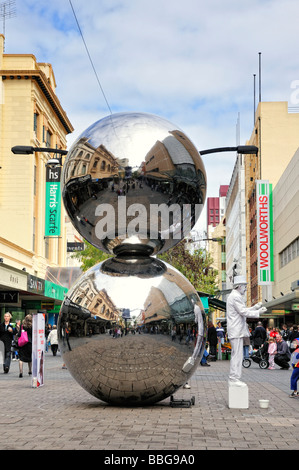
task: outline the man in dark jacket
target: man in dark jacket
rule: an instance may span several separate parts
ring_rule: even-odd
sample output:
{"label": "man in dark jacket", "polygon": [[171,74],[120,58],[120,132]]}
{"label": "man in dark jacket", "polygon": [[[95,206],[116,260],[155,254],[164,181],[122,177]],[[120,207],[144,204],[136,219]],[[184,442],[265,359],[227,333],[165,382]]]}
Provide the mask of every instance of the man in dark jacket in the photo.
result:
{"label": "man in dark jacket", "polygon": [[253,348],[257,349],[261,347],[262,344],[266,341],[267,335],[265,328],[263,327],[261,322],[258,322],[257,326],[253,332],[252,334],[253,342]]}
{"label": "man in dark jacket", "polygon": [[287,344],[282,338],[281,334],[277,334],[276,336],[277,348],[277,352],[274,358],[274,362],[278,365],[283,369],[289,369],[290,366],[289,363],[291,356],[288,345]]}
{"label": "man in dark jacket", "polygon": [[11,316],[10,312],[6,312],[4,315],[4,322],[0,324],[0,339],[4,344],[4,348],[3,367],[4,373],[8,373],[9,371],[11,360],[11,346],[13,338],[14,332],[13,326],[10,322],[11,318]]}
{"label": "man in dark jacket", "polygon": [[217,357],[217,345],[218,341],[216,329],[211,321],[208,324],[207,336],[207,340],[209,344],[210,348],[210,357],[212,361],[216,361]]}

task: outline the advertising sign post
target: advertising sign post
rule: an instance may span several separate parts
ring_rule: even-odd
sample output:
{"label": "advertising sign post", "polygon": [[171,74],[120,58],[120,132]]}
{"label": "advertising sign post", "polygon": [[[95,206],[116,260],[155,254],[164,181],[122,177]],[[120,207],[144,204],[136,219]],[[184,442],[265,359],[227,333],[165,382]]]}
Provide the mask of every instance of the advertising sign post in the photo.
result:
{"label": "advertising sign post", "polygon": [[44,385],[44,364],[45,342],[45,319],[43,313],[38,313],[33,315],[32,334],[32,387],[37,388]]}
{"label": "advertising sign post", "polygon": [[60,178],[61,174],[61,168],[59,167],[56,168],[46,167],[46,196],[45,219],[45,237],[60,236],[61,202]]}
{"label": "advertising sign post", "polygon": [[257,205],[257,241],[258,263],[258,285],[270,285],[274,280],[273,249],[273,214],[272,191],[272,185],[266,180],[257,180],[256,183]]}

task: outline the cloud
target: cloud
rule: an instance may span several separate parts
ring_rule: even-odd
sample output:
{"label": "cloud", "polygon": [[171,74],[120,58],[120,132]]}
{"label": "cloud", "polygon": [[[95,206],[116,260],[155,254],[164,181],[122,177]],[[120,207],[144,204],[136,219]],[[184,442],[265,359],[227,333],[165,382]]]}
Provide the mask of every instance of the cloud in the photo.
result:
{"label": "cloud", "polygon": [[[253,73],[258,87],[258,52],[262,52],[262,99],[266,101],[289,101],[292,92],[291,83],[299,77],[298,50],[298,33],[299,1],[291,0],[212,0],[208,2],[203,0],[142,0],[71,0],[96,71],[112,111],[139,111],[157,114],[174,122],[186,132],[199,149],[236,145],[236,123],[239,112],[241,120],[241,144],[245,144],[252,132],[253,118]],[[76,130],[68,139],[69,143],[93,122],[110,113],[93,71],[73,14],[69,0],[17,0],[17,17],[6,21],[6,53],[34,53],[38,62],[51,62],[58,86],[57,94]],[[209,184],[208,195],[218,196],[220,184],[229,184],[235,160],[234,154],[205,156]]]}

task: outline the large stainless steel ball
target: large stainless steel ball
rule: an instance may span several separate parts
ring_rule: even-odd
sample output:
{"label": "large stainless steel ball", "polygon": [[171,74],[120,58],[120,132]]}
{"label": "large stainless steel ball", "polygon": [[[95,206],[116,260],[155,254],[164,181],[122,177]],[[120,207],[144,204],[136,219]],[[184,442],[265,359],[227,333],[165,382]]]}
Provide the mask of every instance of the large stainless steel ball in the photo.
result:
{"label": "large stainless steel ball", "polygon": [[190,232],[200,215],[206,196],[206,175],[204,166],[198,151],[186,134],[174,124],[158,116],[142,113],[117,113],[104,118],[91,125],[75,142],[68,153],[63,169],[62,181],[63,187],[62,194],[66,210],[74,226],[83,237],[94,246],[105,252],[117,254],[125,252],[151,254],[162,253],[175,245]]}
{"label": "large stainless steel ball", "polygon": [[200,299],[194,288],[186,278],[174,268],[158,259],[147,257],[136,259],[116,258],[106,260],[87,271],[70,290],[61,308],[58,324],[59,342],[64,361],[74,379],[89,393],[105,402],[117,405],[148,405],[165,399],[186,383],[197,367],[203,354],[206,340],[205,313]]}

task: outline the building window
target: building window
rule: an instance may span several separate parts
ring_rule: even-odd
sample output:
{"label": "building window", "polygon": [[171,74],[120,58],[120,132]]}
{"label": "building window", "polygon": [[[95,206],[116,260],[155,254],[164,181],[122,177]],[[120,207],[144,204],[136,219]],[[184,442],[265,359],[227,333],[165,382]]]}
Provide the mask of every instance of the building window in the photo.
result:
{"label": "building window", "polygon": [[45,238],[45,258],[48,259],[49,259],[49,238]]}
{"label": "building window", "polygon": [[37,218],[33,217],[33,230],[32,245],[32,249],[34,253],[35,251],[35,246],[36,230],[36,219]]}
{"label": "building window", "polygon": [[279,254],[280,262],[280,267],[284,267],[284,266],[292,261],[297,257],[299,256],[299,237],[298,237]]}
{"label": "building window", "polygon": [[34,113],[34,132],[37,133],[37,132],[38,124],[37,126],[38,120],[38,114],[36,113]]}
{"label": "building window", "polygon": [[48,130],[47,129],[46,136],[46,147],[51,147],[51,141],[52,135],[50,131]]}
{"label": "building window", "polygon": [[34,166],[34,196],[36,195],[37,181],[37,168],[35,164]]}

